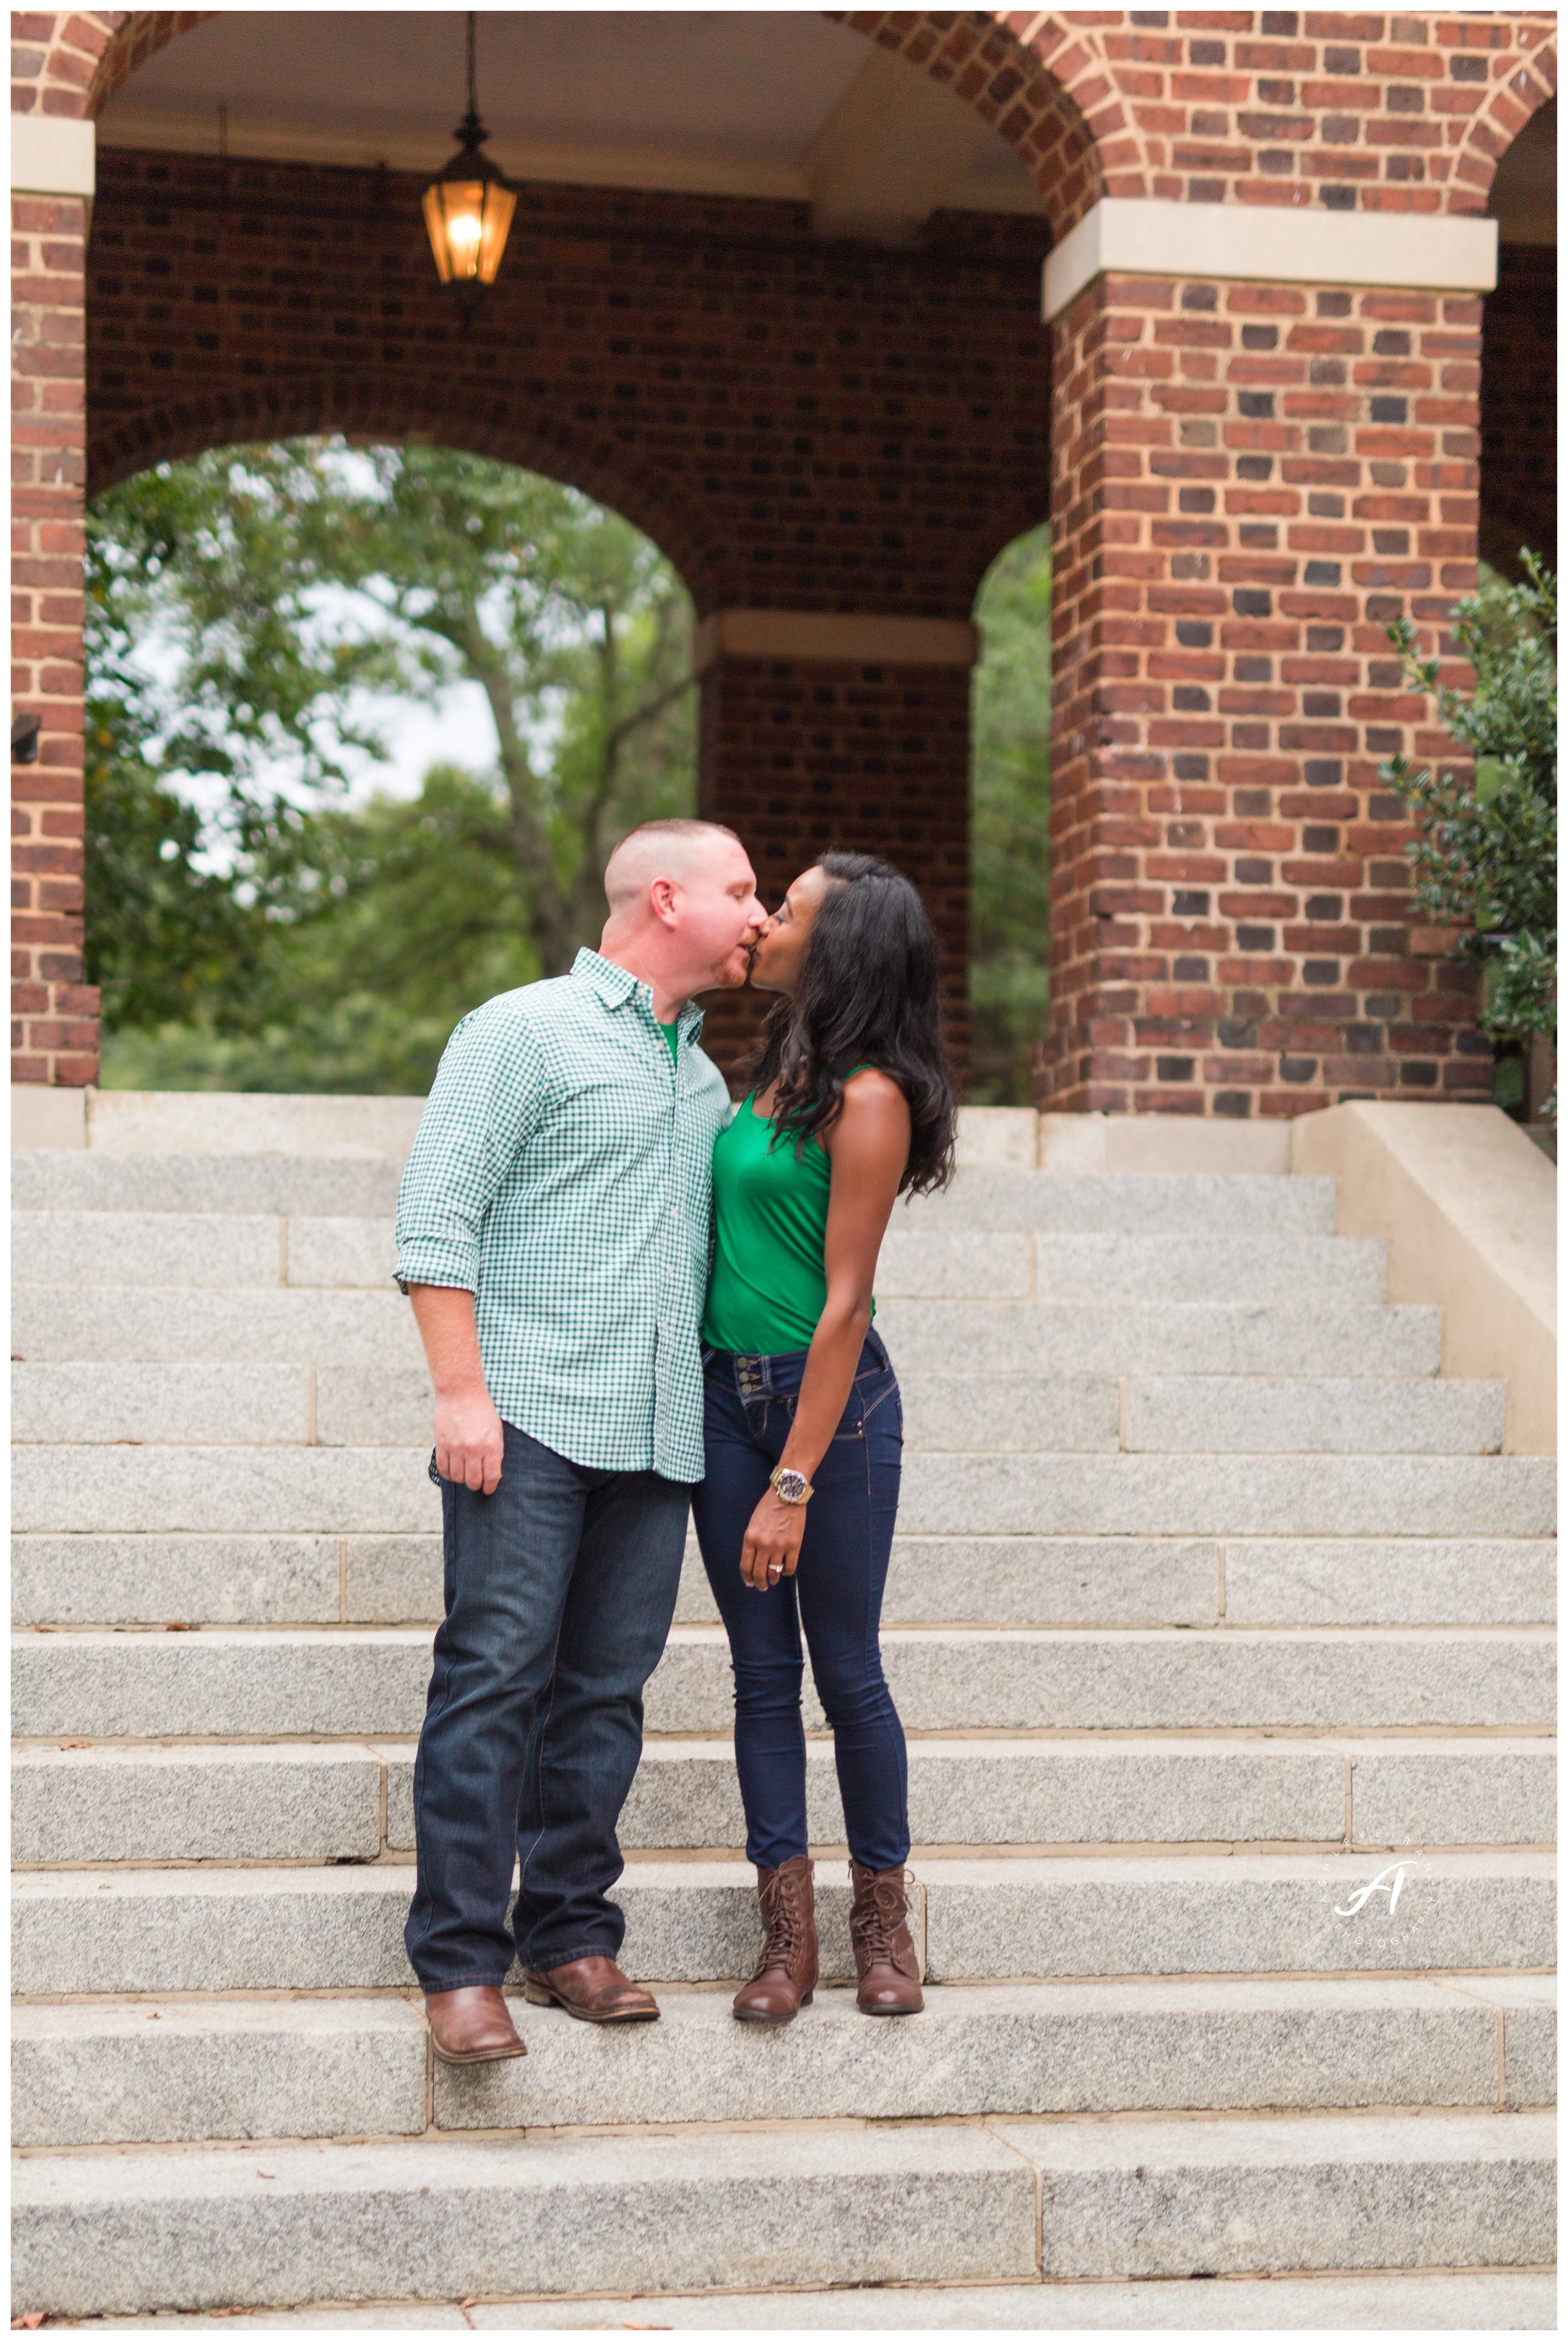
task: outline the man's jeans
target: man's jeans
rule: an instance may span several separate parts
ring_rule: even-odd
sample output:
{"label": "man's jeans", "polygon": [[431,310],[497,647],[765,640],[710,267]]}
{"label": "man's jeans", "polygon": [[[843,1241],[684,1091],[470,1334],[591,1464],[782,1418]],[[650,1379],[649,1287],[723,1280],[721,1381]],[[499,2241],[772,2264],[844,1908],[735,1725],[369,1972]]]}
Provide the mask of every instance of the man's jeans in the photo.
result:
{"label": "man's jeans", "polygon": [[521,1871],[512,1929],[523,1965],[550,1968],[589,1955],[618,1955],[625,1918],[607,1894],[623,1868],[615,1827],[641,1756],[642,1689],[663,1650],[679,1589],[690,1489],[651,1473],[588,1469],[563,1459],[513,1426],[504,1425],[503,1477],[490,1498],[442,1480],[446,1615],[434,1640],[434,1666],[414,1773],[417,1887],[404,1936],[410,1959],[425,1991],[501,1983],[512,1962],[506,1915],[514,1856]]}

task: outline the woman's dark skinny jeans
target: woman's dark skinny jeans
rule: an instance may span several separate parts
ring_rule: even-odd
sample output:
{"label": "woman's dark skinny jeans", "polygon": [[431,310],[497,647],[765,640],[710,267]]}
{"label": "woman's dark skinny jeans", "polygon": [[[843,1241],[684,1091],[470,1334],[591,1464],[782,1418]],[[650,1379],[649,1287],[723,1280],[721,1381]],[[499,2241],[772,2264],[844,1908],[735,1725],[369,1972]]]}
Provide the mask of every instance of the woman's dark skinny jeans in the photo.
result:
{"label": "woman's dark skinny jeans", "polygon": [[908,1853],[907,1759],[903,1731],[882,1670],[878,1629],[899,1494],[903,1420],[897,1381],[880,1338],[868,1334],[839,1428],[815,1473],[797,1572],[762,1593],[744,1583],[739,1567],[744,1532],[789,1434],[808,1351],[764,1356],[704,1351],[706,1476],[692,1496],[694,1519],[708,1576],[729,1634],[735,1678],[737,1764],[748,1825],[748,1858],[769,1870],[808,1851],[806,1750],[801,1710],[802,1627],[818,1693],[832,1731],[849,1847],[855,1861],[877,1872],[902,1866]]}

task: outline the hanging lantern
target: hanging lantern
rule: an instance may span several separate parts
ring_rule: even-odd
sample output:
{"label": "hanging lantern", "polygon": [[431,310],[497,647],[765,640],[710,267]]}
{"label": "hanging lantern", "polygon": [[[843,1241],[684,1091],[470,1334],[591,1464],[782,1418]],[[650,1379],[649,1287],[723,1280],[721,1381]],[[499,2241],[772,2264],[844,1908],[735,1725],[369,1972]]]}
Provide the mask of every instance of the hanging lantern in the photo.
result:
{"label": "hanging lantern", "polygon": [[478,115],[475,93],[475,12],[468,12],[468,113],[455,133],[460,148],[423,195],[423,214],[440,279],[471,294],[493,282],[506,245],[517,199],[496,164],[481,151],[489,134]]}

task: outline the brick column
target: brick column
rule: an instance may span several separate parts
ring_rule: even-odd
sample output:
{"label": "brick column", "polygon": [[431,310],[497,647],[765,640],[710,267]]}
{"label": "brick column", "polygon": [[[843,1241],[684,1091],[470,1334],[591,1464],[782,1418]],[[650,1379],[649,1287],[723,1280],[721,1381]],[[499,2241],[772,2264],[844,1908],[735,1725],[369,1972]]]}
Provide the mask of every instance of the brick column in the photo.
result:
{"label": "brick column", "polygon": [[[13,493],[13,714],[37,716],[40,724],[35,762],[13,765],[13,1080],[79,1087],[96,1077],[98,991],[82,983],[83,678],[82,654],[84,448],[84,253],[90,204],[83,194],[14,194]],[[73,122],[63,126],[80,142],[86,125]]]}
{"label": "brick column", "polygon": [[1486,1098],[1491,1046],[1476,1030],[1474,971],[1413,954],[1404,811],[1376,776],[1390,752],[1442,752],[1424,699],[1406,692],[1384,628],[1403,614],[1435,646],[1455,599],[1474,584],[1481,303],[1476,294],[1106,272],[1087,282],[1056,319],[1053,466],[1056,553],[1052,1022],[1036,1087],[1042,1106],[1289,1117],[1349,1097]]}
{"label": "brick column", "polygon": [[[746,843],[769,908],[819,853],[834,850],[874,852],[901,869],[919,889],[943,945],[945,1016],[949,1047],[961,1075],[968,1054],[969,676],[976,640],[967,623],[748,612],[726,612],[700,628],[698,653],[702,671],[700,767],[700,810],[736,828]],[[760,1021],[758,1001],[710,998],[706,1043],[727,1069],[745,1051]]]}

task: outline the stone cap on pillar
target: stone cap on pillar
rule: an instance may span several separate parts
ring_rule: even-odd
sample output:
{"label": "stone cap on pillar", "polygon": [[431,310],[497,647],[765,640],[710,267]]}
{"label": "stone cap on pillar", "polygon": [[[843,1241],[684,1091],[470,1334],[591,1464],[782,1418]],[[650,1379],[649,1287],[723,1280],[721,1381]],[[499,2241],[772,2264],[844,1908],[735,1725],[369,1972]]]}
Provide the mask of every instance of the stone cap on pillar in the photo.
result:
{"label": "stone cap on pillar", "polygon": [[65,117],[12,114],[10,187],[16,194],[94,196],[95,186],[95,126],[93,121]]}
{"label": "stone cap on pillar", "polygon": [[1104,197],[1048,255],[1044,264],[1043,316],[1048,324],[1097,276],[1107,272],[1157,276],[1485,293],[1496,285],[1497,222],[1485,216],[1336,211],[1302,206],[1188,204],[1166,200]]}
{"label": "stone cap on pillar", "polygon": [[968,668],[976,664],[979,648],[977,629],[967,621],[871,613],[840,613],[729,608],[700,619],[694,639],[693,670],[700,675],[721,656],[784,659],[811,662]]}

